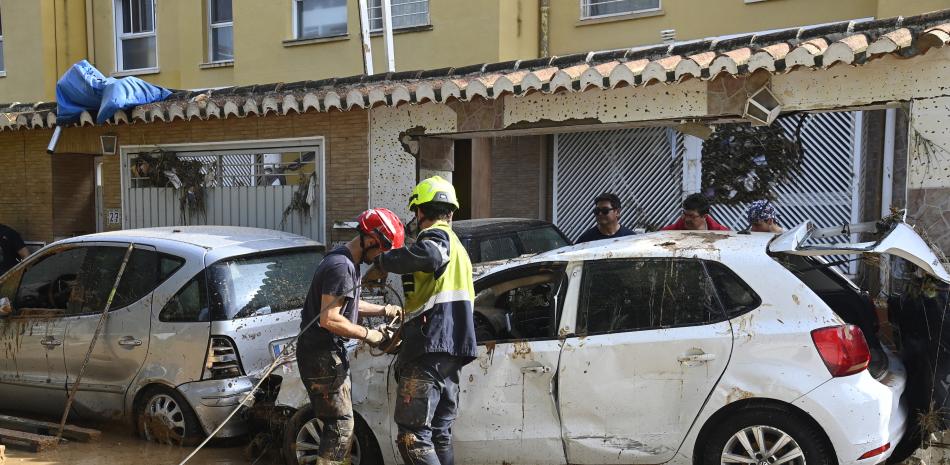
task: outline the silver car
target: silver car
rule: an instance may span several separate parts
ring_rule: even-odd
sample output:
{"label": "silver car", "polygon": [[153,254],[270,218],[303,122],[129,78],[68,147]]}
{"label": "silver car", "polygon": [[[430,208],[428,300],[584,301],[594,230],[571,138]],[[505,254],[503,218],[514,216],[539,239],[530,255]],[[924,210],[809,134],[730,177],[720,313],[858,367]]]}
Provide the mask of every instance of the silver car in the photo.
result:
{"label": "silver car", "polygon": [[[78,375],[129,244],[134,247],[112,303],[108,317],[80,382],[71,418],[124,419],[146,438],[160,442],[192,443],[213,431],[251,388],[256,375],[269,365],[284,342],[295,335],[310,279],[325,250],[321,244],[300,236],[270,230],[234,227],[167,227],[102,233],[67,239],[47,246],[0,277],[0,297],[12,302],[12,313],[0,319],[0,409],[62,415],[68,392]],[[244,421],[234,418],[216,437],[233,437],[246,432]]]}

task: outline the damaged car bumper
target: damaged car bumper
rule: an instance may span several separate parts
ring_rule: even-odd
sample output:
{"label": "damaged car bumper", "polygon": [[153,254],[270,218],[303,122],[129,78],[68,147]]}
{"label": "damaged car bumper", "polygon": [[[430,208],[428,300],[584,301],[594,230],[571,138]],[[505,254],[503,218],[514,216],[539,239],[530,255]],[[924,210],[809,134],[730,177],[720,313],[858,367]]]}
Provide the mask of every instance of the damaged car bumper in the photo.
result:
{"label": "damaged car bumper", "polygon": [[[209,434],[214,431],[241,402],[244,397],[253,389],[254,381],[250,378],[245,376],[236,378],[200,381],[183,384],[177,388],[193,408],[205,433]],[[239,436],[245,434],[248,430],[248,425],[241,415],[234,415],[216,435],[217,438],[223,438]]]}
{"label": "damaged car bumper", "polygon": [[902,401],[907,379],[905,369],[893,354],[889,354],[889,364],[887,372],[876,380],[868,371],[850,376],[831,379],[794,402],[795,406],[801,408],[820,424],[833,444],[840,465],[856,464],[870,465],[884,462],[893,452],[905,433],[910,420],[906,403]]}

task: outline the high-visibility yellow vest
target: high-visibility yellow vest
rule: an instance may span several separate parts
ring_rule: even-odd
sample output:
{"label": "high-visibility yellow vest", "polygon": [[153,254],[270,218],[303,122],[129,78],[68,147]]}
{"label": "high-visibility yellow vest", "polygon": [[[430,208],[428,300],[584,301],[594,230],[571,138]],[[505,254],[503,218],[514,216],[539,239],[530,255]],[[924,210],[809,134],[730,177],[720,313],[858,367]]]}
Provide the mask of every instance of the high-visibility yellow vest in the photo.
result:
{"label": "high-visibility yellow vest", "polygon": [[446,232],[450,241],[449,260],[444,271],[436,278],[437,273],[421,272],[413,272],[411,286],[406,286],[406,302],[405,308],[408,320],[425,312],[440,304],[464,301],[471,303],[475,295],[472,274],[472,266],[466,250],[447,222],[443,221],[438,221],[422,232],[435,228]]}

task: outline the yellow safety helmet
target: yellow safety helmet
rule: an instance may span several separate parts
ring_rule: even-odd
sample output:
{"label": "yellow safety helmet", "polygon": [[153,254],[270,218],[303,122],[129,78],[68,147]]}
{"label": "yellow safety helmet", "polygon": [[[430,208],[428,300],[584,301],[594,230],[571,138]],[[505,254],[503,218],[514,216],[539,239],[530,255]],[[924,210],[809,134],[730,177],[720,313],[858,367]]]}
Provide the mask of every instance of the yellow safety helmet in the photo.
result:
{"label": "yellow safety helmet", "polygon": [[435,202],[447,204],[452,206],[454,211],[460,207],[454,187],[450,182],[439,176],[433,176],[420,182],[413,190],[409,200],[409,207],[410,211],[414,211],[420,205]]}

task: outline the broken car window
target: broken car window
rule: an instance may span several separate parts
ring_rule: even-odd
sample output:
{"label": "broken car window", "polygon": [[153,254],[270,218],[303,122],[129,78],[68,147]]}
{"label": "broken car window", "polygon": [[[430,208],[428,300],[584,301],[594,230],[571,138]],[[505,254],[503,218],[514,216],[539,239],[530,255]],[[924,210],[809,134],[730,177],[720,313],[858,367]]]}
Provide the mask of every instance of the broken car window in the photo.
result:
{"label": "broken car window", "polygon": [[69,307],[81,304],[81,292],[78,292],[78,276],[88,248],[80,247],[61,249],[55,252],[29,267],[23,275],[14,305],[15,312],[27,309],[48,309],[64,311]]}
{"label": "broken car window", "polygon": [[704,261],[707,270],[719,295],[720,300],[728,317],[732,318],[755,308],[762,302],[754,291],[731,270],[720,262]]}
{"label": "broken car window", "polygon": [[578,329],[580,334],[590,334],[702,324],[725,319],[715,297],[715,291],[701,261],[693,259],[652,259],[603,260],[587,262],[584,267],[584,279],[578,317]]}
{"label": "broken car window", "polygon": [[263,315],[302,308],[315,270],[323,255],[315,250],[300,250],[291,252],[275,252],[221,261],[209,267],[210,289],[214,320],[224,320]]}
{"label": "broken car window", "polygon": [[556,338],[558,308],[557,297],[560,290],[563,275],[560,269],[554,270],[547,268],[528,275],[523,274],[488,286],[477,293],[475,300],[475,314],[476,338],[479,343],[487,341],[503,342],[513,340],[548,338]]}
{"label": "broken car window", "polygon": [[160,321],[167,322],[210,322],[210,313],[208,304],[205,272],[202,271],[194,278],[184,285],[180,291],[166,303],[159,316]]}

